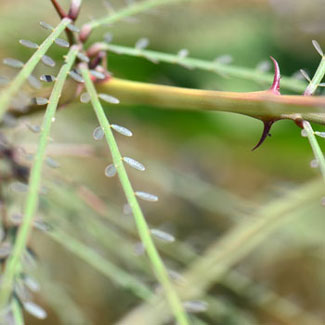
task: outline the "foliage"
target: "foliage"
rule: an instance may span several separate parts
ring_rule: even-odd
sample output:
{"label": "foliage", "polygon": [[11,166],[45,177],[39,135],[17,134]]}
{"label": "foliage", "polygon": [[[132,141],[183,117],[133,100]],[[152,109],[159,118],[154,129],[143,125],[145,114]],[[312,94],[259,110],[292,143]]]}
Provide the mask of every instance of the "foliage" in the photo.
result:
{"label": "foliage", "polygon": [[[215,149],[221,159],[219,163],[207,142],[194,144],[194,156],[181,144],[183,162],[178,172],[157,164],[159,152],[148,168],[131,156],[145,157],[151,140],[145,126],[153,130],[159,126],[152,121],[160,118],[156,108],[182,111],[167,113],[165,127],[171,143],[176,142],[168,131],[180,130],[179,141],[209,132],[199,125],[200,121],[208,126],[216,111],[231,116],[231,127],[235,134],[245,133],[245,123],[237,125],[235,113],[261,120],[264,125],[262,136],[253,150],[260,146],[269,135],[271,127],[281,120],[292,120],[309,141],[315,157],[310,166],[318,168],[325,182],[325,158],[318,140],[324,139],[324,131],[314,131],[310,123],[325,124],[325,98],[320,95],[312,96],[324,85],[325,63],[324,54],[318,42],[312,43],[322,58],[313,77],[301,70],[308,83],[292,77],[281,77],[278,62],[271,57],[275,70],[274,75],[259,69],[230,64],[229,56],[220,56],[213,61],[189,57],[186,48],[174,54],[146,49],[149,40],[141,38],[134,47],[110,44],[111,34],[106,34],[104,43],[99,41],[96,30],[151,10],[173,11],[172,6],[162,10],[163,5],[182,3],[181,8],[205,3],[185,0],[144,0],[130,3],[116,12],[108,3],[108,15],[84,23],[80,28],[75,25],[82,8],[82,0],[72,0],[66,12],[56,0],[51,1],[61,20],[55,28],[41,21],[41,26],[50,30],[49,36],[39,45],[33,41],[21,40],[20,44],[36,51],[25,64],[14,58],[5,58],[4,63],[20,71],[13,78],[1,77],[0,108],[1,127],[0,140],[0,201],[3,235],[0,249],[3,271],[1,279],[0,302],[2,322],[19,324],[30,323],[23,315],[24,311],[43,320],[47,315],[45,309],[32,301],[31,292],[38,290],[38,285],[30,276],[29,265],[40,255],[34,276],[42,279],[41,264],[54,263],[45,260],[50,249],[48,237],[117,285],[124,305],[115,317],[116,324],[162,324],[174,320],[178,324],[255,324],[275,319],[282,323],[321,324],[321,317],[269,288],[254,283],[252,269],[245,272],[236,266],[241,263],[263,254],[272,256],[276,253],[266,244],[274,238],[293,239],[300,245],[305,245],[298,227],[292,234],[287,229],[305,222],[303,215],[311,214],[313,222],[323,224],[324,184],[315,179],[302,185],[295,184],[280,197],[252,203],[222,188],[219,181],[214,181],[219,169],[225,172],[230,149],[242,153],[233,138],[230,145],[217,145]],[[155,69],[166,69],[163,63],[171,64],[173,68],[188,69],[184,74],[196,76],[199,70],[216,73],[225,80],[241,79],[246,83],[253,82],[264,85],[260,91],[204,90],[199,86],[183,87],[120,79],[111,72],[111,65],[120,75],[124,73],[119,56],[131,58],[129,70],[136,69],[134,62],[139,62],[142,70],[159,63]],[[112,159],[101,174],[111,179],[108,187],[101,176],[91,175],[97,172],[96,163],[89,165],[82,158],[98,157],[101,162],[106,160],[105,148],[96,149],[95,144],[75,145],[60,146],[60,140],[53,143],[51,137],[76,137],[85,142],[83,135],[94,122],[86,107],[92,107],[99,123],[93,132],[93,141],[106,140]],[[63,286],[57,290],[52,287],[55,297],[41,291],[38,300],[46,299],[63,324],[75,318],[85,323],[103,323],[92,319],[73,301]],[[69,49],[56,77],[44,69],[40,77],[44,84],[54,83],[53,87],[41,86],[32,74],[40,74],[37,65],[41,62],[53,69],[56,62],[47,55],[52,44]],[[115,139],[121,135],[130,138],[134,133],[127,128],[110,122],[116,118],[121,119],[127,115],[133,119],[135,134],[140,133],[144,150]],[[172,201],[141,190],[152,182],[190,204],[183,211]],[[178,237],[169,232],[170,225],[157,226],[151,215],[186,214],[188,219],[173,220],[175,229],[182,229]],[[204,163],[210,183],[196,177],[195,167],[188,176],[183,170],[195,164],[205,149],[212,155]],[[127,202],[121,215],[120,208],[114,204],[115,190],[108,189],[117,174]],[[193,218],[201,250],[195,251],[195,240],[186,240],[188,223]],[[39,136],[37,142],[26,136],[25,141],[15,139],[15,132],[21,132],[22,123]],[[309,224],[312,234],[305,244],[313,243],[320,249],[322,242],[315,226]],[[69,168],[62,168],[48,153],[74,157],[68,160]],[[201,223],[200,218],[211,214],[218,216],[214,227]],[[138,200],[155,202],[156,210],[149,208],[145,216]],[[234,168],[233,182],[247,166],[241,156],[241,163]],[[244,193],[249,187],[250,177],[257,177],[253,171],[240,183]],[[129,167],[143,172],[143,179],[129,175]],[[28,151],[35,152],[30,162],[26,154],[18,151],[21,144]],[[59,127],[67,124],[68,128],[57,129],[56,111],[61,108]],[[43,119],[40,127],[34,124],[34,112]],[[234,296],[240,297],[250,312],[238,305]],[[85,186],[93,176],[97,194],[91,190],[92,185]],[[63,312],[61,298],[71,310],[71,314]],[[51,282],[52,271],[44,272],[46,282]],[[37,240],[44,246],[44,252],[37,252]],[[130,301],[139,303],[133,310],[128,307]],[[220,289],[228,295],[227,301],[219,293]],[[105,199],[101,198],[101,187],[105,187]],[[58,37],[65,31],[68,41]],[[193,117],[193,128],[185,125]],[[61,269],[64,264],[58,263],[53,269]],[[282,94],[284,89],[298,94]],[[133,155],[123,156],[126,148]],[[266,162],[272,152],[265,151]],[[222,237],[215,240],[216,229]],[[158,144],[162,137],[153,137]],[[80,176],[76,181],[69,174]],[[28,148],[34,141],[37,147]],[[69,114],[75,114],[72,123]],[[142,58],[152,63],[143,63]],[[32,232],[33,227],[40,231]],[[260,267],[267,265],[265,260]]]}

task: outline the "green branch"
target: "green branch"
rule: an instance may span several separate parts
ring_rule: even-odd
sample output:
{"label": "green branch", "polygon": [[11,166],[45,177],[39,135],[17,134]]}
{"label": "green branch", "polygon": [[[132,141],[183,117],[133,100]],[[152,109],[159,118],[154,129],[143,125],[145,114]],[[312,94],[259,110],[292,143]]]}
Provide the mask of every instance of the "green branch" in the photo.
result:
{"label": "green branch", "polygon": [[312,79],[309,84],[304,93],[304,95],[308,96],[314,94],[317,89],[319,85],[322,81],[324,77],[325,71],[325,56],[323,55],[320,63]]}
{"label": "green branch", "polygon": [[[134,48],[103,43],[99,43],[98,46],[104,50],[113,52],[113,53],[138,57],[142,57],[151,61],[164,62],[173,64],[177,64],[194,69],[199,69],[213,72],[232,77],[254,81],[258,83],[267,83],[271,85],[273,78],[273,74],[269,73],[262,73],[254,69],[245,68],[237,66],[223,64],[217,61],[212,62],[204,60],[186,57],[184,58],[180,58],[176,55],[163,53],[149,50],[141,50]],[[305,82],[284,76],[281,80],[281,88],[297,92],[302,92],[305,88]]]}
{"label": "green branch", "polygon": [[77,46],[73,46],[70,50],[66,58],[65,64],[61,68],[52,92],[49,101],[44,117],[42,125],[42,130],[40,136],[39,143],[32,167],[29,180],[29,186],[24,211],[23,220],[18,232],[14,245],[12,253],[7,261],[5,270],[2,279],[0,297],[0,307],[3,307],[8,301],[12,292],[16,275],[20,265],[22,257],[25,251],[29,235],[31,231],[33,218],[37,209],[39,192],[41,183],[41,175],[43,163],[46,153],[46,149],[50,133],[51,125],[53,121],[63,87],[67,76],[75,60],[78,50]]}
{"label": "green branch", "polygon": [[309,122],[305,121],[304,120],[303,125],[304,129],[306,133],[311,146],[315,157],[319,168],[321,172],[324,182],[325,184],[325,158],[323,153],[319,145],[313,130]]}
{"label": "green branch", "polygon": [[132,210],[138,230],[141,240],[145,248],[155,273],[165,292],[167,299],[179,325],[187,325],[188,324],[187,316],[180,300],[172,284],[169,279],[167,271],[152,240],[149,228],[143,214],[125,169],[121,155],[109,122],[105,114],[101,104],[98,98],[97,92],[94,85],[91,80],[88,68],[84,65],[80,70],[85,81],[85,85],[88,92],[91,97],[91,101],[99,122],[105,134],[106,140],[112,155],[113,162],[119,176],[121,184],[129,204]]}
{"label": "green branch", "polygon": [[[305,120],[303,123],[303,128],[306,133],[314,154],[322,175],[325,183],[325,158],[319,145],[312,127],[309,122]],[[304,95],[309,96],[314,94],[325,75],[325,57],[323,54],[321,61],[316,71],[314,76],[306,89]]]}
{"label": "green branch", "polygon": [[95,19],[90,22],[86,24],[90,27],[91,30],[107,24],[111,24],[116,22],[127,17],[149,10],[158,6],[164,5],[177,2],[192,1],[190,0],[148,0],[146,1],[138,2],[123,9],[117,12],[98,19]]}
{"label": "green branch", "polygon": [[15,325],[24,325],[25,323],[24,321],[22,308],[17,299],[13,299],[12,304],[12,311],[14,322]]}
{"label": "green branch", "polygon": [[9,86],[2,90],[0,97],[0,120],[5,112],[8,108],[13,97],[18,91],[23,84],[30,75],[38,63],[42,58],[58,36],[64,31],[66,27],[72,21],[65,17],[60,23],[52,32],[48,37],[39,47],[17,75],[11,82]]}
{"label": "green branch", "polygon": [[245,93],[216,91],[192,89],[150,84],[114,78],[103,83],[96,85],[99,92],[108,92],[112,95],[119,98],[122,105],[146,105],[154,107],[177,109],[186,109],[229,112],[237,113],[261,119],[269,118],[276,119],[289,119],[296,120],[297,114],[305,120],[321,124],[325,124],[325,97],[300,96],[282,95],[281,96],[275,95],[268,91],[250,92]]}

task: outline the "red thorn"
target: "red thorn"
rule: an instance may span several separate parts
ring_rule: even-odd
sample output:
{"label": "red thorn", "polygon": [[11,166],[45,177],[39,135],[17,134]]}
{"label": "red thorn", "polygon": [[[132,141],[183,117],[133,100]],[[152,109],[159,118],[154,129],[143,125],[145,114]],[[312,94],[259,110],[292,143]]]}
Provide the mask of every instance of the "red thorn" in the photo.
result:
{"label": "red thorn", "polygon": [[274,65],[274,69],[275,69],[273,82],[271,88],[270,86],[270,91],[271,91],[276,95],[280,95],[280,78],[281,80],[280,69],[278,63],[271,55],[270,58],[273,61]]}
{"label": "red thorn", "polygon": [[270,135],[269,133],[272,126],[275,121],[273,120],[269,120],[267,121],[263,121],[264,125],[264,127],[262,135],[259,141],[256,145],[252,150],[253,151],[255,150],[264,142],[268,135]]}

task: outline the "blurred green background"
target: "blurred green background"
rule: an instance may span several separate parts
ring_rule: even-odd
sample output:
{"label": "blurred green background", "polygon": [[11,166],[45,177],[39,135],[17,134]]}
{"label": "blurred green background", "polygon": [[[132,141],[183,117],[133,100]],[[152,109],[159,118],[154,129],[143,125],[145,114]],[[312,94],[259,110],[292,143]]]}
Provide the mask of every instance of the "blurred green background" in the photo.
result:
{"label": "blurred green background", "polygon": [[[162,110],[152,107],[126,107],[122,105],[116,107],[107,107],[107,114],[112,122],[129,128],[135,133],[132,139],[116,136],[122,152],[144,163],[147,168],[145,174],[129,171],[134,187],[158,194],[161,200],[156,204],[141,204],[150,225],[171,231],[182,242],[201,254],[245,216],[249,219],[251,211],[256,211],[302,184],[320,176],[319,170],[310,167],[313,154],[306,138],[301,137],[300,130],[290,121],[281,121],[274,125],[271,137],[254,153],[250,149],[255,145],[262,130],[262,123],[249,117],[227,113],[214,113]],[[140,37],[147,37],[150,41],[150,49],[171,53],[187,47],[191,57],[212,60],[221,55],[231,55],[234,64],[254,69],[271,55],[278,60],[283,75],[290,76],[303,67],[313,75],[320,58],[310,42],[315,39],[325,48],[324,0],[301,1],[297,0],[203,0],[161,7],[106,28],[101,28],[92,35],[91,41],[101,40],[106,32],[112,32],[114,44],[133,46]],[[53,128],[49,154],[60,163],[60,168],[53,171],[47,167],[44,171],[44,184],[50,191],[42,198],[40,215],[51,220],[114,263],[153,288],[156,282],[132,260],[124,260],[118,250],[131,249],[138,239],[121,231],[113,224],[104,220],[77,199],[81,185],[87,187],[107,204],[108,214],[112,205],[116,218],[134,227],[132,218],[123,214],[124,197],[117,179],[104,178],[104,169],[111,161],[105,143],[93,141],[92,132],[98,124],[90,106],[75,103],[60,110]],[[289,300],[297,306],[302,314],[312,315],[321,324],[325,323],[325,279],[324,250],[325,210],[321,206],[321,196],[308,210],[297,212],[293,220],[273,234],[246,258],[236,265],[236,269],[251,279],[253,285],[260,284]],[[44,322],[28,317],[26,324],[79,324],[87,324],[82,318],[93,324],[113,324],[142,302],[128,291],[114,284],[89,266],[43,235],[35,232],[33,246],[39,257],[38,266],[33,272],[43,286],[35,298],[50,314]],[[209,72],[193,71],[175,65],[151,63],[143,59],[108,54],[108,68],[116,77],[133,80],[201,89],[240,91],[252,91],[266,89],[269,85],[223,77]],[[26,61],[31,54],[31,50],[22,48],[17,40],[26,39],[41,43],[47,33],[38,26],[41,19],[53,25],[59,21],[49,1],[39,0],[26,1],[0,0],[0,58],[11,56]],[[243,292],[232,289],[221,281],[210,287],[209,292],[217,301],[210,305],[209,313],[199,316],[209,324],[308,324],[285,309],[285,320],[268,313]],[[4,130],[11,142],[30,153],[34,152],[38,137],[26,129],[26,123],[40,124],[41,115],[23,118],[15,129]],[[80,23],[105,14],[105,7],[101,0],[84,0]],[[98,229],[91,232],[86,218],[96,219],[118,236],[108,243]],[[21,210],[24,198],[23,194],[13,194],[12,211]],[[53,46],[49,53],[55,59],[60,60],[65,50]],[[165,255],[166,264],[181,271],[185,267]],[[110,1],[116,10],[126,5],[123,1]],[[144,257],[138,257],[143,268],[150,269]],[[44,67],[40,64],[35,75],[45,72]],[[10,70],[1,67],[2,74],[10,74]],[[315,130],[324,131],[324,127],[314,126]],[[60,1],[66,8],[70,1]],[[325,150],[324,140],[320,139],[321,146]],[[124,243],[132,244],[126,249]]]}

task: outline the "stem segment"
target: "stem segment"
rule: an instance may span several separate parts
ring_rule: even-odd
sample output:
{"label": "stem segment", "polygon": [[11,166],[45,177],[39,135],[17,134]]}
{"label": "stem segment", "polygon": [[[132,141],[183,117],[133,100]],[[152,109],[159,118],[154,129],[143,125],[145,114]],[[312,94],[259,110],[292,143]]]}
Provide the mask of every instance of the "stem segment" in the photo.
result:
{"label": "stem segment", "polygon": [[71,21],[71,20],[65,17],[60,23],[53,31],[45,41],[44,41],[33,55],[14,79],[7,88],[3,89],[0,95],[0,120],[5,112],[9,106],[13,96],[15,95],[34,69],[43,56],[56,39],[62,32]]}
{"label": "stem segment", "polygon": [[57,77],[57,80],[52,91],[46,111],[43,120],[39,143],[37,151],[31,171],[29,182],[29,186],[25,206],[23,220],[18,232],[14,245],[12,253],[8,259],[1,283],[0,302],[0,308],[3,308],[8,301],[12,293],[14,283],[27,243],[32,226],[33,218],[37,210],[38,198],[41,182],[41,174],[51,127],[62,90],[67,76],[74,62],[79,49],[75,46],[70,49],[70,50],[66,58],[66,62],[62,67]]}
{"label": "stem segment", "polygon": [[101,104],[98,98],[96,89],[90,77],[88,68],[84,65],[81,68],[81,72],[84,79],[86,88],[91,97],[91,101],[99,122],[105,134],[106,140],[112,155],[113,162],[119,176],[122,187],[133,213],[141,240],[145,248],[155,273],[165,292],[168,301],[176,319],[179,325],[188,325],[189,323],[184,309],[175,289],[169,279],[167,271],[152,240],[149,228],[145,219],[130,182],[117,144],[109,122],[105,114]]}

